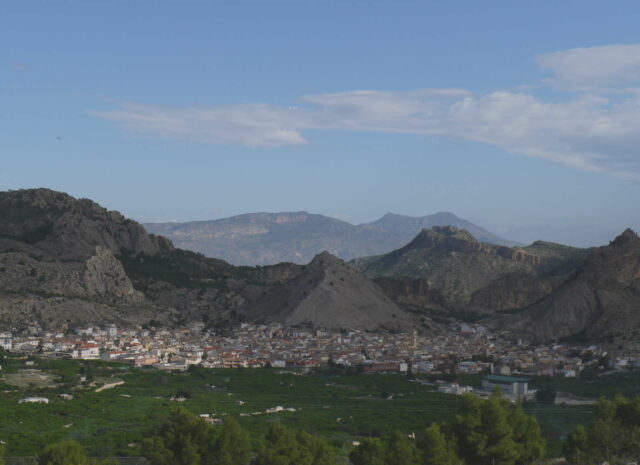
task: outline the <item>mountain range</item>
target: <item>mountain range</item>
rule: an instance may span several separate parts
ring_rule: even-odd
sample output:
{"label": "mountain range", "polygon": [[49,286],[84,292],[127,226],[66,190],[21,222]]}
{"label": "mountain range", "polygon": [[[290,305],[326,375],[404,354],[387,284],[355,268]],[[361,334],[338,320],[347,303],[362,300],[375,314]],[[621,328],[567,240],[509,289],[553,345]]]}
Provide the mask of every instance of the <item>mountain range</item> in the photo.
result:
{"label": "mountain range", "polygon": [[439,331],[442,324],[461,318],[478,320],[498,330],[541,343],[564,339],[634,343],[640,334],[640,237],[628,229],[607,245],[592,249],[581,249],[540,241],[527,246],[494,245],[478,240],[467,230],[448,225],[423,229],[406,244],[390,252],[346,262],[328,252],[317,253],[306,265],[291,263],[263,266],[234,266],[225,261],[175,247],[169,239],[147,233],[143,226],[91,201],[44,189],[0,192],[0,329],[24,328],[36,321],[46,328],[92,324],[137,325],[152,322],[164,325],[182,325],[190,321],[202,321],[217,332],[242,321],[269,322],[336,328]]}
{"label": "mountain range", "polygon": [[303,212],[251,213],[218,220],[177,223],[148,223],[144,226],[149,232],[167,237],[179,247],[201,253],[207,256],[219,258],[236,265],[264,265],[286,262],[302,264],[308,263],[317,253],[327,251],[345,260],[388,252],[402,246],[412,239],[421,229],[436,226],[450,225],[465,229],[483,242],[502,245],[517,245],[517,243],[499,237],[480,227],[449,212],[443,212],[421,217],[412,217],[388,213],[376,221],[358,225],[325,216]]}
{"label": "mountain range", "polygon": [[[76,199],[66,194],[45,189],[0,192],[0,327],[4,329],[25,327],[35,321],[48,328],[85,324],[116,323],[120,325],[143,324],[151,321],[168,325],[180,325],[192,320],[204,321],[211,327],[219,329],[251,317],[267,322],[277,321],[333,327],[388,328],[406,327],[411,317],[393,303],[375,284],[335,257],[324,254],[307,266],[288,263],[262,267],[233,266],[224,261],[174,247],[168,239],[150,234],[139,224],[86,199]],[[294,288],[294,294],[284,308],[274,307],[274,295],[289,295]],[[340,309],[327,319],[324,309]],[[265,308],[258,319],[255,308]]]}

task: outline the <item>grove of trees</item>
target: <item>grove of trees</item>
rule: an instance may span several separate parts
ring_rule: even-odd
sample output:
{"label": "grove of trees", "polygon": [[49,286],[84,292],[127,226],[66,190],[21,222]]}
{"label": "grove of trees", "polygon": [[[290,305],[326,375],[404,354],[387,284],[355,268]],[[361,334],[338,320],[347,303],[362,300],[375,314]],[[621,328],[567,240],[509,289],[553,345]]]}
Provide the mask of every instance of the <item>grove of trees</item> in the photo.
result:
{"label": "grove of trees", "polygon": [[385,439],[365,439],[357,449],[351,453],[350,458],[354,465],[458,465],[464,463],[478,465],[512,465],[530,463],[544,456],[546,444],[536,420],[524,412],[520,404],[513,404],[498,394],[495,394],[485,401],[471,395],[462,395],[460,412],[452,422],[441,425],[433,424],[415,441],[397,433]]}
{"label": "grove of trees", "polygon": [[599,399],[595,421],[587,427],[579,426],[569,435],[564,445],[564,453],[567,460],[572,463],[585,465],[606,462],[612,464],[634,462],[640,457],[640,397],[633,400],[618,396],[613,399]]}

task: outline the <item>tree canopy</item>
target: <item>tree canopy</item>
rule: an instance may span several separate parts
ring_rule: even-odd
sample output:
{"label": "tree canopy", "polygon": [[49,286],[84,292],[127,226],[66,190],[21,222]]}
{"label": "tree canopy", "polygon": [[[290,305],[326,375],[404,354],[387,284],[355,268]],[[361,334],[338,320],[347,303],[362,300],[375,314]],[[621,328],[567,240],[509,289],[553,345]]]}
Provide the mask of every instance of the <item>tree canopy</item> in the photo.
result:
{"label": "tree canopy", "polygon": [[587,427],[579,426],[569,435],[564,445],[565,458],[570,462],[584,464],[599,463],[605,461],[612,463],[618,461],[635,461],[640,455],[640,397],[633,400],[618,396],[611,400],[603,398],[598,401],[595,421]]}
{"label": "tree canopy", "polygon": [[302,431],[293,431],[280,423],[275,422],[270,424],[264,443],[255,462],[256,465],[336,465],[336,459],[333,450],[326,440]]}
{"label": "tree canopy", "polygon": [[459,465],[463,463],[478,465],[513,465],[532,462],[544,456],[546,443],[535,418],[526,414],[520,404],[513,404],[499,394],[495,394],[485,401],[471,395],[462,396],[460,412],[451,423],[442,425],[434,424],[427,428],[416,442],[398,432],[384,439],[365,439],[349,457],[354,465]]}
{"label": "tree canopy", "polygon": [[39,465],[117,465],[118,462],[107,460],[100,461],[89,457],[85,448],[77,442],[72,440],[68,440],[52,444],[47,446],[38,457],[38,461]]}

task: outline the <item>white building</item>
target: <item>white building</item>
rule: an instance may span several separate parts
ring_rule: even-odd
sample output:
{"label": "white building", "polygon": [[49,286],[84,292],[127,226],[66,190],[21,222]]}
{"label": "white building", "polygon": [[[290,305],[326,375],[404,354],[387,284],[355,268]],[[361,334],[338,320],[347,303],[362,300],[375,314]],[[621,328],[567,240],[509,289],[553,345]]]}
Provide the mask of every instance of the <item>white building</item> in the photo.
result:
{"label": "white building", "polygon": [[506,396],[524,397],[529,394],[528,384],[529,379],[525,378],[518,378],[509,376],[495,375],[486,375],[482,382],[482,387],[486,390],[493,391],[497,388],[500,388]]}
{"label": "white building", "polygon": [[75,348],[72,352],[72,358],[77,359],[99,359],[100,355],[99,346],[96,344],[86,343],[88,344],[82,344]]}
{"label": "white building", "polygon": [[19,403],[42,403],[47,404],[49,403],[49,399],[45,397],[27,397],[22,399],[21,400],[20,398]]}
{"label": "white building", "polygon": [[2,332],[1,334],[0,332],[0,347],[1,347],[6,350],[11,350],[13,342],[12,335],[11,333]]}
{"label": "white building", "polygon": [[456,395],[460,395],[474,391],[471,386],[461,386],[456,383],[451,383],[449,384],[445,384],[438,387],[438,392]]}

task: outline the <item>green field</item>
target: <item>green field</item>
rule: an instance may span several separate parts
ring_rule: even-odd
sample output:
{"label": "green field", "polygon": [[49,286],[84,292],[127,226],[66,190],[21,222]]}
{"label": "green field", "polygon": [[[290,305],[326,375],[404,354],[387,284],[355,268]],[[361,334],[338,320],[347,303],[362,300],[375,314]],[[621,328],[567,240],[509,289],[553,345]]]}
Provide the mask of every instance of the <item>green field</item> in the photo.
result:
{"label": "green field", "polygon": [[[281,421],[291,426],[322,434],[338,447],[348,445],[352,439],[389,433],[397,430],[409,433],[421,431],[429,422],[450,420],[457,410],[458,397],[437,393],[434,388],[411,381],[400,375],[300,375],[264,369],[207,370],[168,373],[153,369],[136,369],[113,363],[38,359],[33,368],[49,374],[57,383],[55,387],[43,388],[30,384],[19,390],[6,383],[17,375],[24,376],[24,361],[12,359],[3,363],[4,378],[0,383],[0,439],[7,442],[9,456],[34,455],[43,445],[64,439],[75,439],[88,446],[92,454],[101,456],[122,455],[139,455],[141,442],[169,409],[178,404],[168,399],[180,391],[190,396],[182,405],[197,414],[207,413],[216,416],[245,414],[238,419],[256,438],[265,431],[269,421]],[[537,416],[550,443],[551,453],[559,453],[559,439],[578,424],[591,421],[593,406],[576,407],[532,404],[524,407],[528,412]],[[80,385],[80,375],[88,373],[101,383],[119,380],[125,381],[125,385],[95,393],[96,386]],[[27,395],[40,395],[52,399],[50,404],[18,404],[18,400]],[[297,411],[245,416],[275,406],[292,407]],[[60,393],[74,394],[74,400],[60,399]]]}

